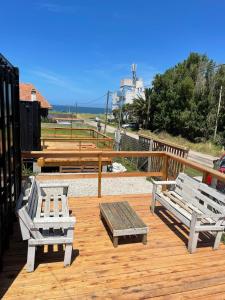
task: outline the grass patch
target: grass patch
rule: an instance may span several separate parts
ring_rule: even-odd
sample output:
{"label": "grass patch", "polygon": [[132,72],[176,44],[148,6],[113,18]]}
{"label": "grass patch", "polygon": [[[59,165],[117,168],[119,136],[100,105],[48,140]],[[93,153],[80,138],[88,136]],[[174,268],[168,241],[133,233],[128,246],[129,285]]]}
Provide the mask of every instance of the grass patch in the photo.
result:
{"label": "grass patch", "polygon": [[223,147],[216,145],[210,141],[205,142],[195,143],[191,142],[184,138],[180,136],[172,136],[172,135],[165,132],[161,132],[157,134],[153,133],[148,130],[142,130],[138,132],[141,134],[149,135],[156,138],[161,139],[167,142],[173,143],[181,146],[186,147],[192,150],[203,153],[215,156],[220,156],[224,151]]}
{"label": "grass patch", "polygon": [[202,173],[199,171],[192,168],[187,167],[187,168],[184,169],[184,173],[190,176],[191,177],[202,176]]}
{"label": "grass patch", "polygon": [[59,131],[59,129],[57,130],[57,134],[68,135],[70,135],[71,133],[69,129],[73,128],[78,130],[72,132],[72,136],[88,137],[92,137],[90,131],[79,130],[79,128],[88,128],[93,129],[93,127],[85,124],[82,124],[72,123],[72,127],[71,128],[71,123],[70,125],[51,123],[41,123],[41,135],[43,135],[54,134],[55,132],[54,128],[57,127],[57,128],[61,128]]}
{"label": "grass patch", "polygon": [[138,170],[135,163],[131,161],[126,158],[120,157],[113,159],[113,162],[121,163],[127,170],[127,172],[129,172],[138,171]]}
{"label": "grass patch", "polygon": [[92,137],[91,133],[88,131],[80,130],[72,131],[72,135],[71,136],[71,131],[69,130],[67,130],[63,128],[59,130],[55,131],[54,129],[50,128],[42,128],[41,133],[44,137],[45,134],[45,136],[49,134],[54,134],[67,135],[71,137],[78,137],[76,136],[83,137]]}
{"label": "grass patch", "polygon": [[105,120],[105,115],[103,114],[99,114],[83,113],[78,113],[77,116],[77,118],[82,119],[95,119],[97,116],[100,120],[104,121],[102,120]]}

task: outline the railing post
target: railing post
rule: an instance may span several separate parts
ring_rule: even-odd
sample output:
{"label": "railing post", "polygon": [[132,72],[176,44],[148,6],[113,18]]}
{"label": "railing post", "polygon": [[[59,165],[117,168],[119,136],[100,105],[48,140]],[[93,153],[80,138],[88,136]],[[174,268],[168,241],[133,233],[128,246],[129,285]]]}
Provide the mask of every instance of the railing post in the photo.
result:
{"label": "railing post", "polygon": [[207,178],[209,174],[208,172],[203,172],[202,182],[205,183],[207,182]]}
{"label": "railing post", "polygon": [[[164,154],[163,161],[162,174],[163,172],[162,180],[167,180],[168,178],[169,161],[169,158],[167,154]],[[163,192],[165,190],[166,190],[167,187],[164,184],[162,187]]]}
{"label": "railing post", "polygon": [[102,157],[100,153],[98,156],[98,198],[101,198],[101,187],[102,171]]}
{"label": "railing post", "polygon": [[[150,172],[152,168],[152,158],[150,155],[148,158],[148,172]],[[152,152],[153,150],[153,141],[151,138],[149,145],[149,152]]]}

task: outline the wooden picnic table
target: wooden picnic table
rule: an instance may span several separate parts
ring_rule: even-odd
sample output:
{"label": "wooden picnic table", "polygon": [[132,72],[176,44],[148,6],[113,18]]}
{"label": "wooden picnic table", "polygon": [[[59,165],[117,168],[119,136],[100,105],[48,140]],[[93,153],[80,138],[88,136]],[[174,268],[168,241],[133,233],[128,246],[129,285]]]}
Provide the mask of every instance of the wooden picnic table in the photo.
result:
{"label": "wooden picnic table", "polygon": [[113,243],[114,247],[118,247],[118,238],[121,236],[142,235],[142,240],[143,244],[147,244],[147,239],[148,227],[136,213],[126,200],[121,202],[100,203],[100,214],[101,218],[105,220],[109,228],[113,238]]}

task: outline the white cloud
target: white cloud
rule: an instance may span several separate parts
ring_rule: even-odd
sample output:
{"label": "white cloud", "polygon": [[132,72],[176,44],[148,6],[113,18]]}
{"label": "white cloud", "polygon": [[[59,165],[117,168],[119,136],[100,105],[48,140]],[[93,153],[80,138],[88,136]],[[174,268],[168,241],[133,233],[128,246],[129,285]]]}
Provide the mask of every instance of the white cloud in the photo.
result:
{"label": "white cloud", "polygon": [[52,2],[40,2],[39,1],[38,6],[40,9],[44,9],[50,12],[55,13],[66,13],[73,14],[77,12],[78,10],[78,6],[72,5],[61,4]]}
{"label": "white cloud", "polygon": [[37,69],[39,70],[34,70],[30,71],[30,73],[43,79],[48,83],[51,84],[64,88],[72,92],[77,93],[86,93],[87,91],[78,87],[74,86],[74,81],[71,80],[54,73],[54,72],[47,70],[49,71],[43,70],[41,70]]}

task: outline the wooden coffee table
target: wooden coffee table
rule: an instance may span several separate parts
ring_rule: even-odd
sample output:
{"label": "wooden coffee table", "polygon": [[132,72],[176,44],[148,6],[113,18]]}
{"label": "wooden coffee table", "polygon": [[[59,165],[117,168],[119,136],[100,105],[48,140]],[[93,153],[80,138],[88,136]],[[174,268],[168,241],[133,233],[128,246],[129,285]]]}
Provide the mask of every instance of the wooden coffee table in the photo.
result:
{"label": "wooden coffee table", "polygon": [[136,213],[126,200],[122,202],[100,203],[100,214],[101,218],[105,220],[109,228],[113,238],[113,243],[114,247],[118,247],[118,238],[121,236],[142,235],[142,240],[143,244],[147,244],[147,239],[148,227]]}

